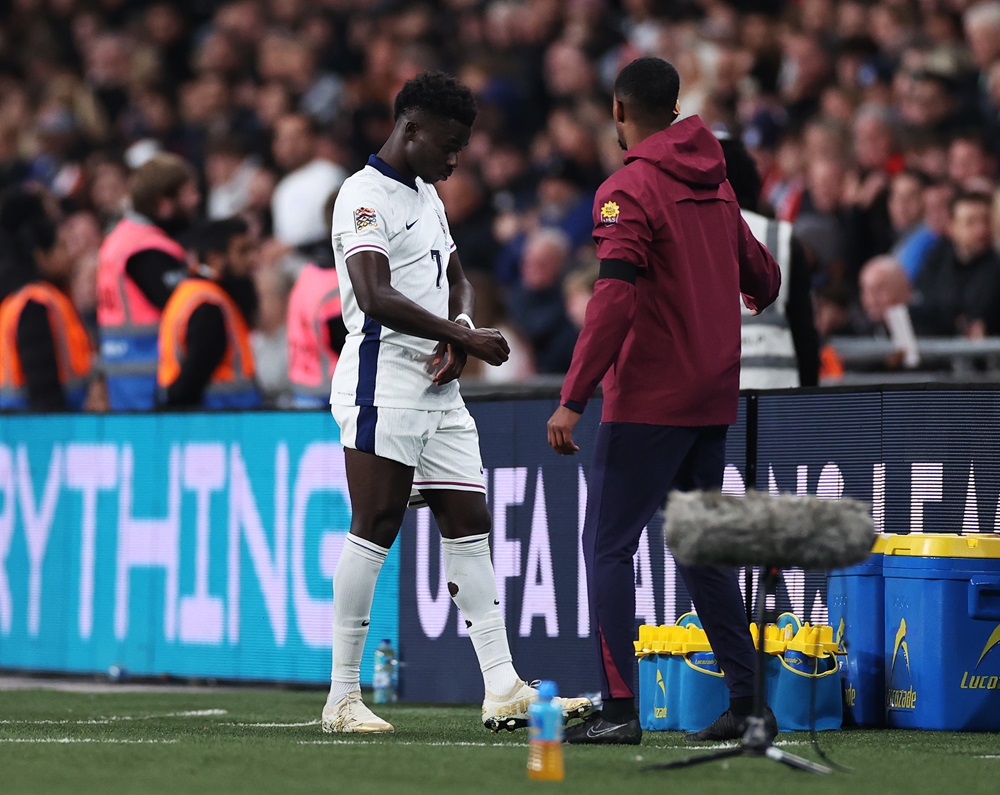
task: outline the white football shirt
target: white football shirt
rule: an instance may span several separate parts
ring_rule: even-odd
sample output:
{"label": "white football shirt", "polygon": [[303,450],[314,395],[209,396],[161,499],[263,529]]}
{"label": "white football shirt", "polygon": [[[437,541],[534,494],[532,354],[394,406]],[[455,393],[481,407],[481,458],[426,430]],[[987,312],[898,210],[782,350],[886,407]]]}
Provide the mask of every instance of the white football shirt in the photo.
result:
{"label": "white football shirt", "polygon": [[457,381],[439,387],[432,383],[433,373],[427,370],[438,342],[394,331],[367,317],[358,306],[346,264],[347,258],[362,251],[382,252],[389,260],[392,287],[428,311],[442,318],[449,318],[448,260],[456,247],[451,237],[444,208],[433,186],[417,178],[411,184],[380,159],[372,155],[366,167],[349,177],[340,189],[333,212],[332,241],[340,287],[344,321],[349,333],[332,378],[331,403],[342,405],[375,406],[429,410],[448,410],[464,405]]}

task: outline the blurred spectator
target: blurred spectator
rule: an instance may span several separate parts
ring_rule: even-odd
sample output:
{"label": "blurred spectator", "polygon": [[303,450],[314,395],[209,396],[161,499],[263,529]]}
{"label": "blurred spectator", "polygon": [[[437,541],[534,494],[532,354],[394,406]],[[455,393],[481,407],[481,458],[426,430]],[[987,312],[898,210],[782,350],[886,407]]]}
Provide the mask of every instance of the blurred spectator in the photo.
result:
{"label": "blurred spectator", "polygon": [[471,358],[462,374],[463,382],[478,382],[491,384],[506,383],[520,383],[530,380],[535,374],[531,345],[522,332],[513,325],[506,311],[502,294],[499,290],[493,288],[488,276],[480,271],[468,271],[467,276],[475,289],[475,317],[482,327],[498,328],[510,346],[510,356],[502,367],[490,367],[480,360]]}
{"label": "blurred spectator", "polygon": [[157,351],[160,317],[173,290],[183,278],[186,270],[186,253],[175,237],[186,231],[195,219],[200,199],[195,172],[189,164],[174,155],[160,154],[148,161],[131,176],[129,187],[130,209],[106,238],[100,249],[98,267],[98,317],[102,361],[107,380],[110,407],[114,410],[148,410],[153,408],[156,391]]}
{"label": "blurred spectator", "polygon": [[96,213],[102,231],[110,231],[125,212],[128,198],[128,168],[119,158],[97,154],[86,161],[86,170],[88,181],[86,198],[90,206]]}
{"label": "blurred spectator", "polygon": [[0,196],[0,236],[7,261],[2,266],[16,272],[23,285],[0,303],[0,409],[47,411],[78,410],[84,407],[91,368],[91,345],[86,331],[67,293],[72,276],[73,261],[68,255],[65,244],[39,195],[13,189]]}
{"label": "blurred spectator", "polygon": [[807,169],[806,187],[794,226],[796,236],[816,254],[820,271],[814,276],[817,283],[851,283],[851,274],[848,269],[847,232],[847,220],[842,205],[844,197],[846,173],[841,161],[831,158],[825,158],[808,163]]}
{"label": "blurred spectator", "polygon": [[494,215],[490,205],[488,192],[482,182],[471,170],[460,168],[448,179],[435,185],[447,213],[451,235],[461,255],[464,271],[478,270],[493,274],[495,265],[494,261],[497,245],[493,232]]}
{"label": "blurred spectator", "polygon": [[990,222],[991,196],[980,193],[961,193],[952,200],[947,236],[932,249],[915,285],[915,298],[911,312],[916,333],[926,335],[954,335],[975,338],[1000,333],[1000,258],[993,248]]}
{"label": "blurred spectator", "polygon": [[973,191],[990,189],[996,176],[996,160],[979,131],[966,131],[952,136],[949,146],[947,158],[948,178],[955,184],[964,190]]}
{"label": "blurred spectator", "polygon": [[260,404],[261,397],[254,379],[255,367],[247,320],[232,295],[221,286],[226,280],[249,276],[254,266],[254,246],[246,222],[237,217],[209,222],[196,233],[193,248],[195,259],[191,262],[190,275],[179,284],[166,304],[159,333],[159,355],[157,377],[157,403],[165,408],[197,407],[209,409],[251,408]]}
{"label": "blurred spectator", "polygon": [[880,255],[867,262],[862,268],[859,275],[859,301],[863,316],[862,322],[867,326],[866,331],[876,336],[891,338],[897,347],[882,364],[885,369],[894,370],[904,365],[912,367],[919,363],[914,344],[914,333],[909,314],[908,305],[912,297],[910,281],[905,271],[898,261],[888,255]]}
{"label": "blurred spectator", "polygon": [[272,199],[272,209],[275,238],[282,244],[299,249],[305,253],[312,247],[320,244],[329,247],[330,242],[327,238],[327,220],[322,216],[329,195],[340,187],[347,175],[343,167],[317,156],[318,127],[306,114],[296,113],[283,116],[276,122],[272,149],[275,162],[284,174],[275,188]]}
{"label": "blurred spectator", "polygon": [[1000,58],[1000,4],[994,0],[987,0],[967,7],[964,14],[964,31],[972,59],[978,69],[984,72]]}
{"label": "blurred spectator", "polygon": [[780,77],[780,93],[792,122],[803,122],[817,111],[821,92],[831,78],[833,63],[830,50],[824,45],[819,35],[803,31],[794,31],[787,33],[784,45],[784,57]]}
{"label": "blurred spectator", "polygon": [[570,243],[566,234],[557,229],[543,227],[531,233],[524,246],[520,284],[511,287],[509,298],[509,309],[512,321],[524,334],[531,344],[538,373],[565,373],[570,363],[578,332],[567,317],[561,282],[570,256]]}
{"label": "blurred spectator", "polygon": [[940,134],[951,133],[961,121],[958,117],[959,108],[957,87],[954,80],[947,75],[931,71],[921,71],[912,76],[912,84],[900,107],[900,112],[904,121],[915,128],[924,128]]}
{"label": "blurred spectator", "polygon": [[912,283],[918,276],[928,252],[940,236],[924,222],[925,206],[925,191],[929,185],[927,179],[921,172],[906,170],[898,173],[891,179],[888,203],[888,213],[895,239],[890,251],[891,256],[896,260]]}
{"label": "blurred spectator", "polygon": [[859,303],[866,319],[874,332],[886,333],[886,315],[888,310],[897,306],[908,306],[912,297],[912,290],[908,276],[897,260],[887,255],[880,255],[867,262],[863,267],[859,276]]}
{"label": "blurred spectator", "polygon": [[589,188],[586,175],[576,163],[561,156],[554,156],[546,165],[539,180],[537,190],[537,205],[529,211],[515,214],[514,227],[517,231],[497,257],[497,277],[501,284],[511,284],[523,279],[524,261],[527,255],[526,247],[532,233],[540,227],[558,230],[564,235],[569,252],[589,242],[593,223],[591,216],[594,189]]}
{"label": "blurred spectator", "polygon": [[68,285],[68,292],[77,311],[84,323],[92,340],[97,338],[97,280],[98,254],[103,238],[102,231],[97,218],[92,212],[81,210],[66,217],[59,226],[59,234],[65,245],[66,253],[73,265],[72,277]]}
{"label": "blurred spectator", "polygon": [[[258,268],[254,275],[259,301],[257,320],[250,339],[257,365],[257,381],[266,404],[278,407],[289,407],[292,403],[292,385],[290,380],[289,349],[287,326],[290,303],[289,298],[294,279],[290,274],[304,265],[293,254],[275,266]],[[329,399],[329,382],[326,393]]]}
{"label": "blurred spectator", "polygon": [[240,213],[251,204],[251,187],[258,174],[257,163],[249,155],[243,142],[236,136],[226,135],[209,142],[206,152],[206,162],[205,169],[207,196],[206,207],[206,215],[209,220],[223,219]]}
{"label": "blurred spectator", "polygon": [[591,262],[575,269],[568,274],[563,283],[563,296],[567,315],[574,328],[579,332],[583,327],[587,307],[594,293],[596,282],[599,277],[599,262],[595,259]]}

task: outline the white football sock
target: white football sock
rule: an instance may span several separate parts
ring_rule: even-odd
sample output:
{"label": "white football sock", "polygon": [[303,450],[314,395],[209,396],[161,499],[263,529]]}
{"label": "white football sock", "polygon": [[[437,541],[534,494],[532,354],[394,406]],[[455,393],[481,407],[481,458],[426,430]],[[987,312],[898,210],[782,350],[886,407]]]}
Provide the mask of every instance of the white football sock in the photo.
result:
{"label": "white football sock", "polygon": [[377,579],[389,550],[348,533],[334,575],[333,632],[331,686],[327,703],[332,706],[347,695],[360,690],[360,664],[369,629],[370,615]]}
{"label": "white football sock", "polygon": [[504,619],[499,606],[494,570],[492,565],[487,533],[460,539],[442,539],[445,573],[453,600],[465,618],[484,678],[485,690],[501,697],[511,691],[520,680],[513,666]]}

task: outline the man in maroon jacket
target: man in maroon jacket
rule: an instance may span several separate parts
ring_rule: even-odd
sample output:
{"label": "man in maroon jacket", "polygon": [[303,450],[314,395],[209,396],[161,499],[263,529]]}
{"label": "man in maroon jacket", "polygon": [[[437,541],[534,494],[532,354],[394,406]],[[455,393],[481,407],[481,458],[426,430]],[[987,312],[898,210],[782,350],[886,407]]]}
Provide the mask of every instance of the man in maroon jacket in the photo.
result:
{"label": "man in maroon jacket", "polygon": [[[566,742],[639,744],[642,735],[634,703],[633,638],[635,603],[633,559],[642,531],[671,489],[720,489],[723,481],[726,429],[737,417],[740,359],[740,293],[749,308],[760,311],[776,299],[780,282],[780,268],[743,222],[734,192],[727,181],[723,152],[713,133],[695,116],[677,124],[679,77],[673,66],[657,58],[642,58],[625,67],[616,80],[613,111],[626,165],[602,184],[594,203],[594,237],[602,268],[561,394],[561,404],[548,423],[548,443],[562,455],[577,453],[572,431],[598,383],[604,380],[603,418],[596,437],[583,539],[595,649],[602,677],[603,711],[566,731]],[[739,738],[752,707],[754,651],[735,571],[725,568],[679,566],[730,690],[730,708],[706,729],[688,736],[694,741]],[[769,729],[776,732],[772,714],[768,713]]]}

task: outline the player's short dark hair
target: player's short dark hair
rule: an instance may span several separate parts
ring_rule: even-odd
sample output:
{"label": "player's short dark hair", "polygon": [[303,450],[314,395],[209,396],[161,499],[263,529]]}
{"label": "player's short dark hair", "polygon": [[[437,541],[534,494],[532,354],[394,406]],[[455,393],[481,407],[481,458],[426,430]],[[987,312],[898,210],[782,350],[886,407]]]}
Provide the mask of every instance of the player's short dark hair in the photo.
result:
{"label": "player's short dark hair", "polygon": [[233,216],[228,218],[210,221],[203,224],[196,232],[193,237],[193,247],[200,260],[204,261],[210,253],[226,254],[234,237],[249,233],[249,226],[246,220],[239,216]]}
{"label": "player's short dark hair", "polygon": [[621,70],[615,82],[614,93],[618,99],[626,101],[636,111],[649,118],[657,118],[665,116],[674,117],[674,108],[679,97],[680,77],[674,66],[665,60],[655,57],[644,57],[633,61]]}
{"label": "player's short dark hair", "polygon": [[476,102],[470,89],[453,77],[442,72],[425,72],[407,81],[395,98],[394,107],[394,117],[397,121],[406,111],[417,110],[426,112],[446,120],[455,120],[466,126],[472,127],[477,114]]}

